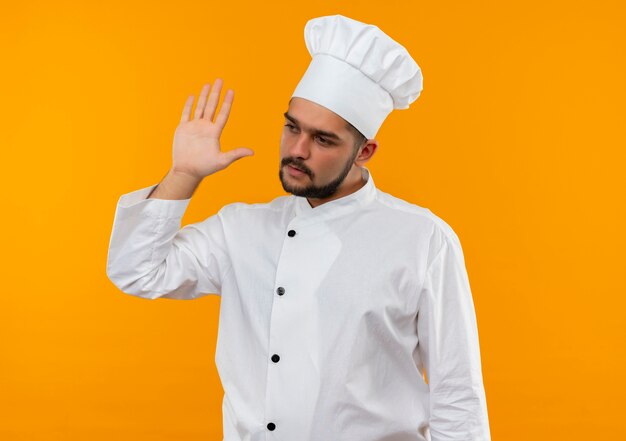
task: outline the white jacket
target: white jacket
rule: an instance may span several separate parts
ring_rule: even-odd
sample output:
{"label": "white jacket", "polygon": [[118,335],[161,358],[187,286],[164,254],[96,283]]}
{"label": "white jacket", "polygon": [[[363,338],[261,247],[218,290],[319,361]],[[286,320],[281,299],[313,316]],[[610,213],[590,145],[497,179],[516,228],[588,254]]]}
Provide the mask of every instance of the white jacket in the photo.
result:
{"label": "white jacket", "polygon": [[460,242],[451,227],[429,210],[394,197],[377,189],[368,169],[364,169],[369,181],[356,192],[313,208],[304,197],[281,196],[266,204],[231,203],[206,220],[179,228],[189,200],[145,199],[156,184],[121,196],[116,209],[107,263],[107,276],[123,292],[148,299],[192,299],[209,294],[221,295],[216,363],[223,387],[223,428],[225,441],[451,441],[489,441],[490,436],[474,307]]}

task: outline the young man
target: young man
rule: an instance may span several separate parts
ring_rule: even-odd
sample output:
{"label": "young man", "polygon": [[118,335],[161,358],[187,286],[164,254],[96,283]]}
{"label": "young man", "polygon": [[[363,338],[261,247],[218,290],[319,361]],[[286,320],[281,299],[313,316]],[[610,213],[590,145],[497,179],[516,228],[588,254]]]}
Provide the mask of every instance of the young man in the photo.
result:
{"label": "young man", "polygon": [[488,441],[490,437],[474,308],[460,241],[450,226],[429,210],[394,197],[377,189],[366,165],[378,148],[374,136],[387,115],[395,108],[405,108],[418,97],[422,87],[421,71],[405,49],[376,27],[338,15],[311,19],[305,27],[305,41],[313,59],[289,102],[281,140],[279,177],[287,194],[268,203],[227,205],[204,221],[180,228],[181,218],[197,186],[205,178],[254,153],[246,147],[222,152],[219,141],[235,95],[230,88],[216,117],[222,81],[203,88],[192,118],[193,95],[187,102],[174,138],[172,167],[161,183],[123,195],[117,205],[107,263],[107,275],[121,291],[144,298],[194,299],[211,293],[221,296],[216,362],[224,390],[223,415],[224,441],[280,440],[285,441],[414,441],[439,440]]}

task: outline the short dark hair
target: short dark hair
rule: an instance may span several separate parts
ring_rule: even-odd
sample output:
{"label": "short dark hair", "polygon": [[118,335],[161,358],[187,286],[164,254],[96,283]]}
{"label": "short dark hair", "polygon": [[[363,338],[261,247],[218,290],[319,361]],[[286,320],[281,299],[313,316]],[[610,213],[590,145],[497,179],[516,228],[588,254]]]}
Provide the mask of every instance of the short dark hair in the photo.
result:
{"label": "short dark hair", "polygon": [[347,128],[353,133],[354,139],[354,149],[356,150],[363,144],[367,141],[367,138],[357,129],[350,123],[346,121],[346,128]]}

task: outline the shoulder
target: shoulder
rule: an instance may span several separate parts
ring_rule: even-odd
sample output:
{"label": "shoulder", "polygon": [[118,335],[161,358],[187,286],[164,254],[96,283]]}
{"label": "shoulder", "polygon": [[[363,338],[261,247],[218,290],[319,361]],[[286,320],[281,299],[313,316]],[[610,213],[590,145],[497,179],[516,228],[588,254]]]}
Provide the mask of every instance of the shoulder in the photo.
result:
{"label": "shoulder", "polygon": [[432,234],[454,241],[459,241],[458,236],[450,225],[443,219],[429,208],[415,204],[399,198],[383,191],[377,189],[377,201],[381,209],[387,212],[388,215],[403,216],[412,223],[416,223],[421,224],[425,227],[430,229]]}
{"label": "shoulder", "polygon": [[449,223],[429,208],[412,203],[381,191],[377,190],[377,200],[379,207],[386,219],[395,218],[400,218],[402,226],[407,226],[409,231],[418,231],[420,248],[425,254],[425,260],[428,266],[440,255],[443,250],[448,250],[463,260],[463,252],[460,240],[456,232]]}

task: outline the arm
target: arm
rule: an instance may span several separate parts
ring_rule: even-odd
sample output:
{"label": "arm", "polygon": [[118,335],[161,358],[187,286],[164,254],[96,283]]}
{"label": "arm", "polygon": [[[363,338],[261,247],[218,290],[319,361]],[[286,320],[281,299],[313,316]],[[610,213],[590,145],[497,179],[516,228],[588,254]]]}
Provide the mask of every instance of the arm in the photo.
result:
{"label": "arm", "polygon": [[417,327],[419,341],[418,350],[425,367],[430,391],[430,430],[432,441],[490,441],[490,433],[485,395],[482,377],[480,353],[476,317],[461,245],[453,231],[447,234],[436,229],[434,244],[433,257],[426,272],[423,288],[420,294]]}
{"label": "arm", "polygon": [[221,276],[230,263],[227,255],[220,212],[201,223],[189,225],[180,229],[181,219],[193,193],[204,178],[227,167],[238,159],[253,154],[252,150],[244,148],[221,152],[219,140],[229,114],[234,92],[228,89],[218,116],[212,122],[219,99],[222,81],[218,78],[207,101],[209,89],[207,84],[202,90],[193,119],[190,119],[193,96],[188,97],[174,139],[172,167],[160,184],[122,195],[117,205],[109,247],[107,262],[107,276],[123,292],[145,298],[154,299],[160,297],[182,299],[190,299],[211,293],[219,294],[221,289]]}
{"label": "arm", "polygon": [[180,229],[181,219],[191,199],[182,200],[146,199],[146,195],[157,186],[151,186],[121,196],[117,205],[109,247],[107,262],[107,275],[114,285],[125,293],[148,299],[155,299],[160,297],[174,299],[193,299],[208,294],[220,294],[222,276],[230,264],[226,249],[220,214],[212,216],[200,223],[191,224]]}

